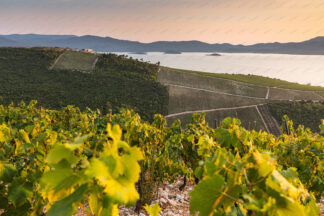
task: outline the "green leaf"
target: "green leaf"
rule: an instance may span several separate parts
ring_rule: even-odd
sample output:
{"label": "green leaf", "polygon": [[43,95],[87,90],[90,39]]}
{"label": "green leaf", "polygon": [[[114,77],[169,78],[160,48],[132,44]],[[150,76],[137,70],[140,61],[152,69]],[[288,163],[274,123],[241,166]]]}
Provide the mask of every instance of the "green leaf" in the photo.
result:
{"label": "green leaf", "polygon": [[69,162],[70,165],[74,164],[78,161],[77,157],[75,157],[72,150],[68,148],[64,145],[60,144],[56,144],[52,150],[51,150],[46,159],[46,163],[47,162],[51,164],[56,164],[60,162],[60,161],[64,159]]}
{"label": "green leaf", "polygon": [[125,154],[121,157],[123,166],[125,167],[124,173],[124,177],[128,179],[128,181],[135,182],[139,179],[140,169],[140,167],[137,161],[142,159],[142,155],[140,151],[137,147],[131,147],[129,151],[129,154]]}
{"label": "green leaf", "polygon": [[13,178],[15,175],[17,171],[15,167],[11,164],[3,163],[5,162],[0,161],[0,180],[6,182],[10,182]]}
{"label": "green leaf", "polygon": [[112,128],[110,123],[109,125],[108,123],[107,127],[107,131],[109,136],[116,141],[119,140],[121,140],[122,132],[122,131],[119,125],[114,125]]}
{"label": "green leaf", "polygon": [[0,126],[0,143],[3,142],[9,141],[10,139],[10,129],[5,125],[7,124],[3,124],[1,125]]}
{"label": "green leaf", "polygon": [[76,139],[71,143],[66,143],[65,146],[70,149],[73,150],[75,150],[81,147],[87,139],[88,137],[88,135],[83,136],[79,137]]}
{"label": "green leaf", "polygon": [[20,131],[19,129],[19,138],[26,143],[31,143],[29,137],[28,133],[23,130],[22,128]]}
{"label": "green leaf", "polygon": [[306,204],[305,209],[306,216],[307,215],[316,215],[316,216],[320,214],[321,208],[321,206],[317,205],[316,201],[313,197],[310,202]]}
{"label": "green leaf", "polygon": [[197,152],[199,156],[203,156],[205,160],[205,158],[210,157],[211,153],[211,148],[215,146],[213,139],[208,136],[209,135],[204,135],[199,138],[198,144],[198,148]]}
{"label": "green leaf", "polygon": [[307,215],[306,215],[304,209],[302,205],[297,202],[292,202],[291,200],[287,200],[286,205],[285,204],[284,208],[277,207],[275,210],[276,210],[276,215],[281,216],[297,216],[295,215],[302,216],[309,216]]}
{"label": "green leaf", "polygon": [[[58,192],[62,190],[68,190],[74,186],[80,179],[75,175],[70,165],[66,160],[62,160],[59,164],[54,165],[49,171],[44,174],[40,181],[42,186],[43,191],[47,194],[49,194],[49,193],[54,195]],[[52,195],[48,197],[51,200],[56,200],[56,198],[52,197]]]}
{"label": "green leaf", "polygon": [[95,215],[99,215],[99,212],[101,208],[102,204],[102,203],[99,199],[99,194],[96,190],[95,192],[92,192],[89,196],[89,206],[92,214]]}
{"label": "green leaf", "polygon": [[217,170],[222,169],[225,164],[226,160],[228,160],[228,157],[229,159],[231,155],[228,155],[226,150],[224,149],[218,149],[215,153],[212,159],[211,160],[207,160],[205,164],[206,164],[206,175],[213,175]]}
{"label": "green leaf", "polygon": [[[240,196],[240,195],[242,191],[241,185],[233,185],[235,186],[227,187],[227,189],[226,194],[235,199],[235,200],[239,200]],[[222,199],[221,204],[223,205],[224,209],[228,209],[227,208],[234,205],[235,203],[236,202],[232,199],[226,196]]]}
{"label": "green leaf", "polygon": [[118,216],[118,206],[115,204],[114,204],[113,200],[109,197],[108,196],[104,196],[102,210],[100,214],[100,216]]}
{"label": "green leaf", "polygon": [[159,216],[159,212],[161,211],[160,205],[159,207],[158,203],[156,203],[152,206],[145,205],[144,207],[146,211],[147,211],[150,216]]}
{"label": "green leaf", "polygon": [[33,194],[32,191],[32,189],[33,188],[14,184],[9,187],[8,196],[8,200],[12,202],[16,207],[19,206],[23,205],[29,199],[31,199]]}
{"label": "green leaf", "polygon": [[200,182],[194,189],[190,194],[191,198],[190,203],[190,213],[194,215],[198,211],[200,216],[207,216],[213,213],[223,198],[222,191],[224,184],[224,179],[222,176],[218,175],[214,175],[214,176],[208,178]]}
{"label": "green leaf", "polygon": [[67,197],[54,203],[47,213],[46,215],[51,216],[68,216],[73,214],[76,208],[78,203],[80,203],[83,199],[85,194],[86,194],[88,186],[89,185],[85,184],[81,186],[71,194]]}
{"label": "green leaf", "polygon": [[255,162],[258,166],[258,173],[260,177],[265,177],[272,173],[272,172],[275,168],[275,160],[270,158],[270,155],[268,154],[262,154],[257,151],[256,150],[253,154],[254,164]]}

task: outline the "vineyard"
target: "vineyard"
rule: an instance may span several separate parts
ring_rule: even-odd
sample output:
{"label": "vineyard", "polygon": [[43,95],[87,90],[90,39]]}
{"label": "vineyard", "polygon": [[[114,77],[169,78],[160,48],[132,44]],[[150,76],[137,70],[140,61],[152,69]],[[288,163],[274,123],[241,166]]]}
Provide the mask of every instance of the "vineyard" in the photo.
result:
{"label": "vineyard", "polygon": [[[320,207],[316,204],[324,193],[324,137],[300,126],[296,129],[288,118],[284,117],[283,135],[277,137],[262,131],[249,131],[240,126],[240,120],[227,118],[215,129],[207,125],[204,114],[194,114],[190,123],[182,128],[180,120],[168,126],[162,115],[156,115],[151,123],[141,120],[140,116],[132,111],[124,110],[115,114],[101,114],[100,111],[84,110],[70,106],[57,110],[43,109],[33,100],[28,106],[21,102],[18,106],[0,106],[0,215],[41,215],[58,216],[75,214],[78,206],[88,215],[117,215],[121,206],[136,206],[137,210],[145,208],[150,215],[157,216],[161,208],[151,202],[158,193],[157,188],[166,180],[170,182],[180,177],[185,177],[196,184],[190,195],[190,212],[193,216],[197,213],[202,216],[217,215],[283,215],[287,216],[306,215],[319,215]],[[324,134],[324,121],[319,130]],[[186,187],[185,180],[179,191]]]}
{"label": "vineyard", "polygon": [[[84,110],[88,107],[92,109],[100,109],[103,113],[116,112],[121,108],[127,108],[135,110],[138,113],[146,120],[152,120],[155,113],[165,114],[169,111],[167,110],[168,100],[168,93],[166,88],[156,81],[158,69],[158,65],[130,59],[125,56],[119,56],[111,54],[107,55],[101,54],[95,55],[77,52],[73,52],[66,49],[56,48],[0,48],[0,103],[6,105],[13,103],[18,104],[21,100],[28,103],[32,100],[37,100],[41,106],[50,109],[59,109],[69,105],[74,105]],[[98,56],[98,61],[92,70],[93,62]],[[56,61],[54,68],[52,67]]]}
{"label": "vineyard", "polygon": [[313,132],[319,132],[320,130],[318,127],[322,118],[324,117],[324,104],[323,102],[319,103],[314,103],[307,101],[309,102],[303,101],[305,102],[288,102],[272,103],[268,104],[269,107],[271,111],[271,114],[279,121],[277,122],[282,122],[281,120],[282,116],[287,115],[292,119],[296,125],[298,125],[302,124],[306,127],[310,128]]}
{"label": "vineyard", "polygon": [[[263,130],[269,128],[268,132],[272,133],[276,136],[280,134],[278,124],[284,115],[288,115],[293,121],[311,128],[313,132],[319,132],[318,126],[323,115],[323,98],[321,94],[324,88],[298,84],[270,78],[251,75],[229,74],[217,74],[198,72],[171,68],[161,67],[157,79],[162,84],[168,87],[169,96],[168,113],[166,117],[169,123],[179,118],[183,124],[190,122],[192,113],[206,112],[206,120],[211,126],[215,126],[217,122],[221,121],[226,117],[239,118],[242,122],[242,126],[248,129]],[[262,113],[263,108],[270,111]],[[262,121],[262,118],[272,120],[270,121]],[[261,110],[256,110],[257,106]],[[270,125],[276,125],[274,128]]]}
{"label": "vineyard", "polygon": [[[229,81],[234,81],[246,83],[260,86],[271,87],[277,87],[285,89],[299,90],[306,91],[319,91],[316,93],[320,94],[324,94],[324,87],[319,86],[305,85],[302,84],[289,82],[284,80],[256,75],[248,74],[250,75],[238,74],[231,74],[223,73],[225,74],[203,72],[203,74],[212,77],[216,78],[225,79]],[[183,73],[184,72],[188,74],[188,73],[195,74],[201,76],[202,72],[198,71],[194,71],[181,69],[171,68],[164,67],[165,70],[169,70],[178,71],[179,73]]]}

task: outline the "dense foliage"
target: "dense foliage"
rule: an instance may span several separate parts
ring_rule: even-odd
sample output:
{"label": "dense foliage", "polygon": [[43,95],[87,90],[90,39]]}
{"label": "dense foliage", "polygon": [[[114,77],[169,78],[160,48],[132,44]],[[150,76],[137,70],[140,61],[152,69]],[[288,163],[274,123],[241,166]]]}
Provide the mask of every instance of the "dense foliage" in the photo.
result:
{"label": "dense foliage", "polygon": [[100,55],[96,68],[93,73],[82,73],[78,71],[60,70],[49,70],[50,65],[54,63],[55,59],[65,50],[60,49],[40,48],[0,48],[0,103],[8,105],[12,102],[18,104],[21,100],[28,102],[35,99],[39,101],[39,104],[47,108],[58,109],[68,105],[74,105],[83,110],[87,108],[98,109],[105,113],[111,112],[116,112],[121,108],[130,108],[141,114],[144,119],[151,120],[156,113],[167,114],[168,93],[165,87],[155,81],[159,65],[155,65],[112,54],[106,55]]}
{"label": "dense foliage", "polygon": [[65,108],[62,112],[54,112],[42,109],[38,109],[32,104],[26,107],[22,103],[20,108],[14,109],[10,106],[7,110],[1,107],[0,114],[1,121],[0,134],[1,149],[0,156],[0,189],[1,209],[5,210],[4,215],[41,215],[46,207],[47,215],[72,215],[78,204],[82,206],[87,197],[90,206],[90,210],[93,215],[113,215],[118,212],[117,204],[134,204],[138,198],[138,194],[135,188],[135,183],[138,179],[140,170],[137,161],[142,159],[142,152],[136,147],[131,147],[121,140],[121,130],[117,124],[113,127],[108,123],[106,128],[99,128],[93,122],[96,118],[96,113],[92,112],[81,114],[70,107]]}
{"label": "dense foliage", "polygon": [[298,178],[297,172],[293,169],[289,169],[279,172],[276,168],[276,164],[269,154],[262,154],[255,150],[248,153],[242,157],[235,155],[223,148],[214,152],[214,156],[205,161],[203,165],[203,180],[194,189],[191,193],[190,210],[192,214],[199,211],[201,216],[216,215],[298,215],[302,216],[313,215],[318,215],[318,212],[315,200],[302,185]]}
{"label": "dense foliage", "polygon": [[319,128],[318,126],[321,122],[322,121],[320,120],[324,118],[324,103],[317,103],[309,102],[303,101],[305,102],[287,102],[271,103],[267,105],[269,105],[271,114],[275,117],[277,121],[281,124],[283,123],[282,118],[285,115],[289,116],[289,117],[295,124],[295,129],[300,125],[304,125],[304,126],[309,128],[313,131],[315,132],[319,132]]}
{"label": "dense foliage", "polygon": [[[248,131],[240,126],[240,120],[226,118],[217,129],[210,128],[206,123],[202,114],[194,115],[191,123],[183,129],[179,121],[168,127],[164,118],[157,114],[151,124],[140,119],[139,115],[129,111],[124,111],[118,114],[101,115],[99,111],[86,110],[82,112],[77,108],[69,106],[59,111],[37,108],[34,102],[26,106],[22,103],[17,107],[0,107],[0,209],[4,210],[3,215],[25,215],[45,213],[49,215],[72,215],[78,205],[91,215],[118,215],[118,206],[123,204],[132,205],[139,197],[141,206],[151,201],[148,197],[163,180],[171,180],[179,175],[200,178],[200,182],[191,194],[190,210],[193,214],[198,211],[202,215],[318,215],[318,209],[313,193],[319,197],[323,192],[323,181],[324,142],[323,137],[301,128],[294,132],[289,122],[289,134],[277,138],[265,132]],[[152,207],[145,207],[150,214],[156,215],[160,208],[156,205]],[[291,146],[296,146],[297,150],[293,152]],[[134,184],[138,181],[136,190]]]}
{"label": "dense foliage", "polygon": [[[294,129],[293,122],[294,121],[290,121],[285,115],[284,119],[286,122],[286,126],[288,130],[286,134],[280,136],[276,144],[272,146],[268,146],[267,149],[274,152],[277,157],[278,163],[285,169],[292,167],[296,168],[299,174],[300,179],[309,190],[313,191],[318,198],[320,198],[324,191],[324,146],[324,137],[311,133],[310,129],[305,129],[303,125],[299,125],[297,129]],[[323,124],[321,128],[324,126]]]}
{"label": "dense foliage", "polygon": [[135,59],[132,58],[125,55],[120,55],[120,56],[113,54],[104,54],[99,57],[99,59],[97,63],[97,68],[100,70],[105,70],[109,69],[109,71],[113,71],[120,74],[121,73],[125,76],[127,76],[131,78],[135,76],[150,80],[156,80],[158,73],[159,68],[159,64],[150,64],[146,62]]}

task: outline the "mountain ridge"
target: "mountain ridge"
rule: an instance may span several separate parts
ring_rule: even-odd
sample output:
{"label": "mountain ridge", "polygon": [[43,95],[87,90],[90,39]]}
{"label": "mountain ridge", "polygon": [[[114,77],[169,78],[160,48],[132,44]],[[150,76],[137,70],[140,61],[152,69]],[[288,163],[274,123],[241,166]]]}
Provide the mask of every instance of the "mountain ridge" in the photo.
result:
{"label": "mountain ridge", "polygon": [[324,55],[324,35],[300,42],[295,42],[281,43],[277,42],[269,43],[260,43],[249,45],[222,43],[208,43],[196,40],[184,41],[158,41],[147,43],[143,43],[138,41],[122,40],[110,37],[105,37],[90,35],[79,36],[73,35],[52,35],[30,34],[14,34],[10,35],[0,35],[0,46],[24,46],[28,47],[39,46],[44,46],[83,49],[92,49],[99,52],[165,52],[169,51],[186,52],[210,52],[245,53],[266,53],[289,54],[322,55]]}

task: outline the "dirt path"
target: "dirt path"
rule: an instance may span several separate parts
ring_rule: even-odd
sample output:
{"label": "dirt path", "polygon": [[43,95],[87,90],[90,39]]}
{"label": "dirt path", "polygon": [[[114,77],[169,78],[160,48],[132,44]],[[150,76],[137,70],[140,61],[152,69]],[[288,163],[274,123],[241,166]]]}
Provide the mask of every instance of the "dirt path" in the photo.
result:
{"label": "dirt path", "polygon": [[164,117],[167,118],[188,114],[190,114],[204,112],[206,113],[207,112],[221,111],[232,110],[240,109],[251,108],[255,108],[259,105],[265,105],[263,104],[259,104],[255,105],[251,105],[235,107],[225,108],[220,108],[204,110],[188,111],[182,112],[180,113],[170,114]]}
{"label": "dirt path", "polygon": [[97,57],[93,63],[92,68],[92,70],[95,68],[96,64],[98,61],[99,57]]}
{"label": "dirt path", "polygon": [[267,87],[267,93],[265,99],[269,99],[270,89],[270,87]]}
{"label": "dirt path", "polygon": [[[235,94],[227,93],[221,91],[211,90],[199,88],[191,87],[180,85],[165,83],[160,83],[166,86],[171,86],[180,88],[184,88],[199,91],[203,91],[212,93],[225,95],[239,97],[252,99],[256,99],[260,100],[261,99],[265,100],[269,99],[271,88],[270,86],[266,96],[264,97],[256,97],[243,95],[239,95]],[[269,100],[278,101],[289,101],[289,99],[271,99]],[[297,102],[303,101],[305,100],[293,100]],[[299,90],[291,90],[294,91],[301,91]],[[319,95],[313,92],[311,92],[317,95]],[[312,100],[315,101],[317,100]]]}
{"label": "dirt path", "polygon": [[57,63],[63,55],[65,52],[63,52],[55,61],[49,68],[49,70],[52,70]]}
{"label": "dirt path", "polygon": [[255,107],[264,125],[267,132],[270,133],[270,132],[269,128],[264,119],[264,118],[259,109],[257,105],[256,107]]}
{"label": "dirt path", "polygon": [[213,93],[227,95],[231,96],[247,98],[254,99],[266,99],[263,97],[256,97],[243,95],[239,95],[228,93],[227,93],[220,91],[210,90],[199,88],[191,87],[180,85],[171,84],[167,83],[162,83],[165,84],[163,85],[176,87],[190,89],[195,90],[208,92]]}

